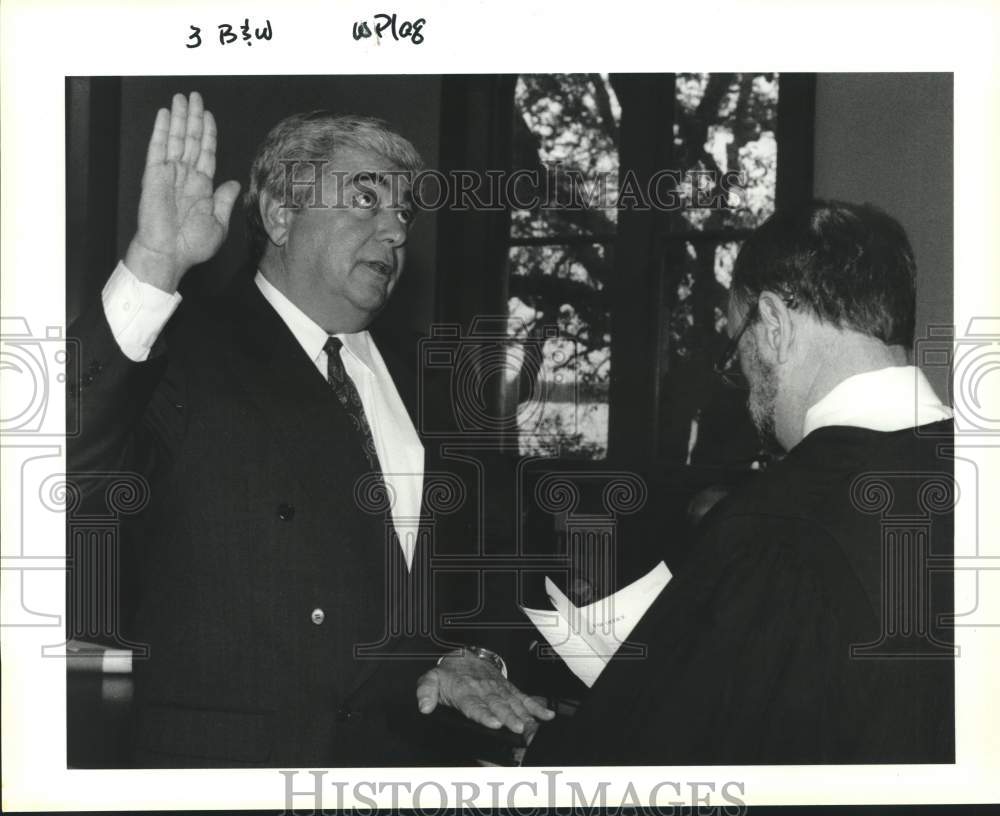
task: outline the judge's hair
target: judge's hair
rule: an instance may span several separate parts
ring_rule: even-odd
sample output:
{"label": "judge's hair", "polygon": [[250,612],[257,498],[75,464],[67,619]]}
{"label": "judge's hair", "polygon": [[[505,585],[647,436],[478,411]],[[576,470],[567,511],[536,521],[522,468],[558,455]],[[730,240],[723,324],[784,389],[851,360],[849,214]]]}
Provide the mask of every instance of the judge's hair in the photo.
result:
{"label": "judge's hair", "polygon": [[912,345],[915,321],[915,266],[912,248],[900,223],[871,204],[857,205],[842,202],[816,200],[804,206],[775,213],[747,239],[735,261],[731,289],[738,301],[749,307],[763,291],[774,292],[796,308],[811,311],[821,321],[872,336],[889,345]]}
{"label": "judge's hair", "polygon": [[326,109],[288,116],[272,128],[258,149],[251,168],[249,184],[244,199],[250,255],[254,265],[260,260],[269,240],[261,212],[261,194],[266,191],[271,197],[287,206],[298,207],[313,196],[317,163],[332,160],[338,150],[345,148],[372,152],[386,159],[397,169],[413,174],[419,172],[423,165],[420,155],[409,141],[391,130],[386,122],[377,118],[351,115],[336,115]]}

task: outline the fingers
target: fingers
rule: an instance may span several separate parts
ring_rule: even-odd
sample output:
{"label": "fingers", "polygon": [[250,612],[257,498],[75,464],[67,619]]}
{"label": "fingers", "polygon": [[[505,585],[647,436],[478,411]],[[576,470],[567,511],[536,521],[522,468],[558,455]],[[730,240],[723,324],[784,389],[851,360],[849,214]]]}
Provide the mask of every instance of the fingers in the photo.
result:
{"label": "fingers", "polygon": [[466,717],[491,729],[498,729],[505,726],[516,734],[526,734],[535,724],[535,716],[542,720],[550,720],[555,715],[541,701],[530,698],[505,679],[495,667],[474,657],[452,655],[443,660],[440,666],[433,671],[437,676],[439,701],[443,704],[452,706],[462,712]]}
{"label": "fingers", "polygon": [[527,725],[532,719],[521,702],[512,696],[507,698],[497,698],[490,701],[489,705],[491,710],[502,722],[507,728],[516,733],[522,733]]}
{"label": "fingers", "polygon": [[206,110],[204,116],[203,129],[199,154],[196,169],[211,179],[215,174],[217,132],[214,117],[211,112]]}
{"label": "fingers", "polygon": [[172,101],[166,153],[166,161],[176,161],[180,159],[183,153],[185,136],[187,127],[187,101],[182,94],[175,94]]}
{"label": "fingers", "polygon": [[235,202],[240,192],[240,186],[239,182],[233,181],[228,181],[221,185],[215,192],[213,198],[213,207],[215,218],[224,228],[228,228],[229,219]]}
{"label": "fingers", "polygon": [[202,99],[199,93],[193,92],[189,96],[183,154],[181,158],[182,162],[193,167],[198,162],[203,133],[203,126],[204,108]]}
{"label": "fingers", "polygon": [[[158,111],[147,154],[146,166],[179,161],[212,178],[215,172],[216,158],[217,128],[213,115],[205,110],[202,98],[198,92],[192,92],[188,100],[181,94],[174,94],[170,111],[163,109]],[[229,200],[224,196],[223,201]]]}
{"label": "fingers", "polygon": [[522,695],[522,702],[526,710],[534,717],[546,720],[552,720],[555,716],[555,712],[547,707],[542,701],[542,699],[526,695]]}
{"label": "fingers", "polygon": [[459,710],[469,719],[495,730],[500,728],[504,725],[504,721],[493,711],[491,706],[479,699],[470,699],[462,702],[459,706]]}
{"label": "fingers", "polygon": [[535,722],[522,703],[514,697],[498,694],[492,694],[485,697],[468,699],[459,707],[467,717],[495,730],[506,726],[511,732],[522,734]]}
{"label": "fingers", "polygon": [[147,152],[146,167],[164,162],[166,157],[168,136],[170,121],[170,112],[162,107],[157,113]]}
{"label": "fingers", "polygon": [[540,726],[537,720],[532,720],[530,724],[526,728],[523,734],[525,746],[530,746],[540,727]]}
{"label": "fingers", "polygon": [[439,700],[440,684],[440,680],[439,673],[435,670],[431,670],[423,675],[419,680],[416,693],[419,711],[424,714],[431,714],[437,706]]}

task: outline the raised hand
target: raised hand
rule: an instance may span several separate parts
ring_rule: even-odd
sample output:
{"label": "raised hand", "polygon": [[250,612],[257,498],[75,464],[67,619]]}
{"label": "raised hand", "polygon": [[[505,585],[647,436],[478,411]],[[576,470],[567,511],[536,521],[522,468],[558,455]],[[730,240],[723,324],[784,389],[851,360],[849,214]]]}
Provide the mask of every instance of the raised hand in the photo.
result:
{"label": "raised hand", "polygon": [[158,111],[148,149],[138,212],[138,228],[126,254],[125,265],[141,280],[168,292],[175,291],[184,275],[191,266],[209,259],[216,253],[226,237],[231,211],[241,188],[237,181],[227,181],[213,192],[213,178],[215,171],[216,127],[213,115],[205,110],[200,95],[193,91],[187,101],[181,93],[174,96],[171,110],[162,109]]}

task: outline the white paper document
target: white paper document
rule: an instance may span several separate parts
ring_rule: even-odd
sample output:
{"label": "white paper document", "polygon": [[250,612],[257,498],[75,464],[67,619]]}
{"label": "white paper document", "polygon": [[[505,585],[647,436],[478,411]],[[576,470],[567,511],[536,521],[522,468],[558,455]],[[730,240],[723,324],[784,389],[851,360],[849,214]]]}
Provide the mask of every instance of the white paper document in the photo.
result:
{"label": "white paper document", "polygon": [[523,607],[522,610],[565,663],[588,687],[592,686],[605,667],[631,633],[635,626],[673,576],[662,561],[647,574],[615,593],[586,606],[576,607],[548,577],[545,582],[546,590],[553,607],[550,611]]}

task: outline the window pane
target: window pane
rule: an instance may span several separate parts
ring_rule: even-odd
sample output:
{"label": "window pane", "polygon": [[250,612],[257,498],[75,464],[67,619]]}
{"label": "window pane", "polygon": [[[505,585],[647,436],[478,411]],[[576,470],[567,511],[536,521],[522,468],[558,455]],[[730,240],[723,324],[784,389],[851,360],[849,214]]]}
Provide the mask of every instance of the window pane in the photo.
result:
{"label": "window pane", "polygon": [[592,458],[606,457],[608,432],[608,393],[611,359],[610,319],[604,285],[612,265],[611,246],[602,244],[511,246],[508,311],[509,363],[504,395],[506,417],[516,414],[520,454],[529,455]]}
{"label": "window pane", "polygon": [[737,241],[700,243],[677,242],[676,248],[668,252],[670,275],[675,282],[668,298],[672,300],[668,320],[670,364],[697,358],[706,364],[714,360],[725,345],[726,327],[726,306],[733,264],[740,245]]}
{"label": "window pane", "polygon": [[605,235],[614,233],[617,214],[615,206],[618,192],[618,133],[621,109],[607,76],[599,74],[519,75],[515,90],[514,143],[514,169],[522,172],[512,190],[511,238],[557,235]]}
{"label": "window pane", "polygon": [[[685,173],[682,189],[688,206],[680,211],[681,220],[675,229],[685,226],[706,229],[756,227],[773,212],[777,163],[777,112],[779,77],[775,73],[717,74],[677,74],[675,85],[674,153],[680,170]],[[740,172],[744,186],[741,193],[732,192],[738,185],[724,181],[724,174],[731,171]],[[716,196],[720,202],[728,200],[729,209],[707,206]],[[701,190],[702,206],[693,206],[696,187]]]}
{"label": "window pane", "polygon": [[667,328],[667,370],[661,390],[661,457],[676,462],[711,465],[736,465],[749,463],[759,452],[759,442],[746,408],[746,394],[724,386],[713,370],[714,363],[727,346],[726,305],[734,260],[739,249],[739,242],[678,242],[669,244],[665,264],[672,282],[666,296],[664,315]]}

